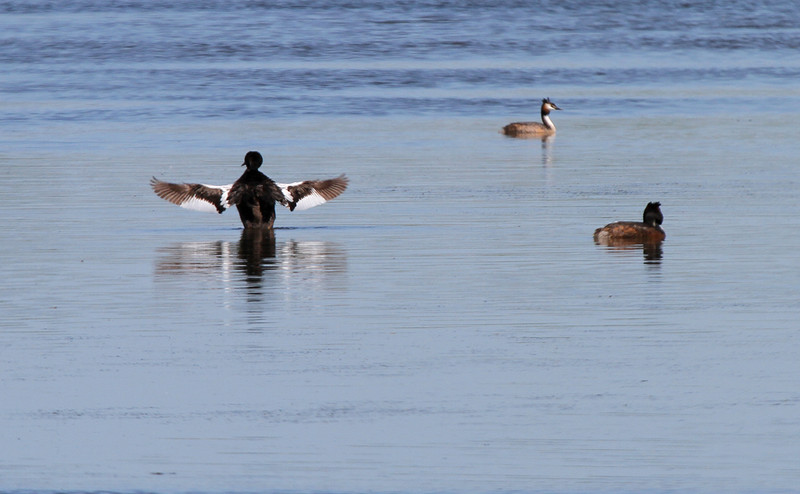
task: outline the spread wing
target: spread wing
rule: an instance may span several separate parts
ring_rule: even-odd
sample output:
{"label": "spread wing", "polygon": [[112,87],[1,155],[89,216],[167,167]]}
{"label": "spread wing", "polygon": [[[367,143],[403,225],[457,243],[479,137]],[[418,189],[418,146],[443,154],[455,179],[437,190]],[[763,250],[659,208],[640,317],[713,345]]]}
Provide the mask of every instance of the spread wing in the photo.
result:
{"label": "spread wing", "polygon": [[346,190],[349,180],[344,174],[336,178],[325,180],[311,180],[286,184],[276,183],[283,193],[285,200],[284,205],[292,211],[297,210],[303,210],[320,205],[338,196]]}
{"label": "spread wing", "polygon": [[179,206],[188,209],[200,211],[221,213],[231,206],[227,196],[233,184],[221,186],[201,184],[179,184],[163,182],[153,177],[150,183],[154,191],[159,197]]}

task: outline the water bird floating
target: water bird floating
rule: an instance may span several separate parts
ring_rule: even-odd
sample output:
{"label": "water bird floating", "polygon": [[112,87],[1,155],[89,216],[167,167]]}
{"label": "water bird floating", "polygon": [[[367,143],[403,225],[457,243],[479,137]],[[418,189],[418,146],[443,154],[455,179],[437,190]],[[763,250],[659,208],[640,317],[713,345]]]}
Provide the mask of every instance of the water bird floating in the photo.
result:
{"label": "water bird floating", "polygon": [[543,137],[555,135],[556,128],[549,115],[552,110],[562,110],[549,98],[542,99],[541,114],[542,123],[534,122],[518,122],[509,124],[502,128],[502,133],[511,137]]}
{"label": "water bird floating", "polygon": [[601,228],[596,229],[593,236],[596,243],[610,245],[626,243],[635,243],[650,244],[662,242],[665,238],[665,233],[661,226],[663,219],[663,215],[660,209],[660,202],[649,202],[643,211],[643,222],[630,222],[622,221],[611,223]]}

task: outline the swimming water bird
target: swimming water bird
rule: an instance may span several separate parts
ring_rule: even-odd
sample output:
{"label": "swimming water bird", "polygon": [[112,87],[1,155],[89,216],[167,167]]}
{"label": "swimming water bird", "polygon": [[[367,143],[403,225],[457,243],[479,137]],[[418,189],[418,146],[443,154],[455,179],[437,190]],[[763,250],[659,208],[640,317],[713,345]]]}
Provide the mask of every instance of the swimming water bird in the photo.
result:
{"label": "swimming water bird", "polygon": [[555,135],[556,128],[549,116],[551,110],[562,110],[548,98],[542,99],[541,112],[542,123],[534,122],[517,122],[506,125],[502,130],[503,134],[513,137],[542,137]]}
{"label": "swimming water bird", "polygon": [[262,229],[272,229],[275,218],[275,203],[280,203],[291,211],[308,209],[333,199],[345,191],[349,180],[343,175],[336,178],[324,180],[310,180],[285,184],[275,182],[258,170],[264,161],[261,154],[255,151],[250,151],[245,156],[243,165],[247,168],[240,178],[232,184],[222,186],[186,183],[180,184],[163,182],[153,177],[150,185],[159,197],[184,208],[201,211],[221,213],[235,204],[245,229],[257,228]]}
{"label": "swimming water bird", "polygon": [[663,215],[660,209],[660,202],[649,202],[645,208],[643,214],[643,222],[628,222],[622,221],[609,224],[601,228],[596,229],[593,236],[595,242],[602,244],[610,245],[626,243],[639,243],[646,244],[659,243],[665,239],[665,232],[660,226],[663,221]]}

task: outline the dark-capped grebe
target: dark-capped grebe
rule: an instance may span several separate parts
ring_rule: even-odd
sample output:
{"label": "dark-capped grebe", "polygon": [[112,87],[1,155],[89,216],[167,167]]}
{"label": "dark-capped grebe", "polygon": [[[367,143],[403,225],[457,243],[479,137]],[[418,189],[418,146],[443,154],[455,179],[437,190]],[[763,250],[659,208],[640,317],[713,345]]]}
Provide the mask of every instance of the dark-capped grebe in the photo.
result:
{"label": "dark-capped grebe", "polygon": [[502,130],[503,134],[513,137],[541,137],[554,135],[556,132],[556,128],[549,116],[550,110],[561,110],[555,103],[551,102],[549,98],[542,99],[541,112],[542,123],[534,122],[519,122],[506,125]]}
{"label": "dark-capped grebe", "polygon": [[665,239],[665,232],[660,226],[663,221],[663,217],[660,207],[660,202],[649,202],[643,212],[643,222],[628,222],[622,221],[609,224],[596,230],[593,237],[595,241],[600,244],[611,245],[625,243],[639,243],[646,244],[659,243]]}
{"label": "dark-capped grebe", "polygon": [[272,229],[275,217],[275,203],[279,202],[291,211],[307,209],[324,203],[338,196],[347,189],[348,179],[344,176],[326,180],[311,180],[286,184],[276,183],[258,170],[263,162],[261,154],[251,150],[246,154],[243,165],[248,168],[239,179],[232,184],[220,186],[200,184],[179,184],[163,182],[152,177],[151,185],[155,193],[160,197],[172,203],[188,209],[221,213],[231,206],[236,205],[241,220],[245,228]]}

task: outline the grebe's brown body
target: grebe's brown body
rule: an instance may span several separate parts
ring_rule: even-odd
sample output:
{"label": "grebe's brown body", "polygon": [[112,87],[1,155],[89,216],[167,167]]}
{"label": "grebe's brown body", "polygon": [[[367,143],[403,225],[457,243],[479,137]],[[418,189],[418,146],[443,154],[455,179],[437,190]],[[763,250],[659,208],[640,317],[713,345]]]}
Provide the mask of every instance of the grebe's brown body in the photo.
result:
{"label": "grebe's brown body", "polygon": [[662,242],[665,238],[665,233],[661,226],[663,219],[663,215],[661,211],[659,202],[649,202],[643,213],[643,222],[630,222],[622,221],[609,224],[601,228],[595,230],[593,237],[596,243],[607,245],[616,245],[634,243],[650,244]]}

